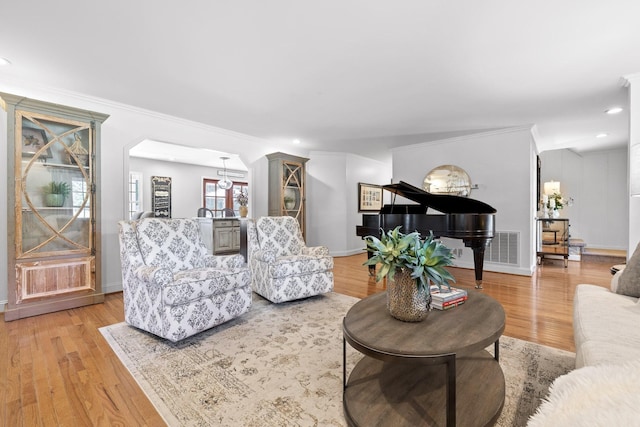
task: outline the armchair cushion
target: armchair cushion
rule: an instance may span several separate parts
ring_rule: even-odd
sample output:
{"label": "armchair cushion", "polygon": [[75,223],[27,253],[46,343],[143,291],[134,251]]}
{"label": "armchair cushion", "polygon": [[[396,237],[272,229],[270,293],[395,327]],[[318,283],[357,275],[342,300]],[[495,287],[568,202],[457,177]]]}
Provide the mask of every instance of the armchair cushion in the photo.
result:
{"label": "armchair cushion", "polygon": [[278,258],[269,264],[269,274],[274,278],[281,278],[306,274],[327,272],[333,268],[333,258],[328,256],[296,255],[294,256],[284,256]]}
{"label": "armchair cushion", "polygon": [[184,270],[176,273],[173,277],[173,281],[170,285],[163,288],[163,295],[164,303],[168,305],[175,305],[184,304],[204,298],[209,298],[215,295],[227,292],[250,282],[250,277],[247,269],[220,270],[218,269],[202,268],[198,269]]}

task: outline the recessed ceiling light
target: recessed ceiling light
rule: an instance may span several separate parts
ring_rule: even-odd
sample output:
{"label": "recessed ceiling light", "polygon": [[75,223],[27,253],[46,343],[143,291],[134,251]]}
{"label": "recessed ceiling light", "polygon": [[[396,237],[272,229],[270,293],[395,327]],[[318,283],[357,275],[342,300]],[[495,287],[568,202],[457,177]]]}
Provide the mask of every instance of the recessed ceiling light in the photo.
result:
{"label": "recessed ceiling light", "polygon": [[294,139],[293,142],[295,144],[300,144],[301,141],[298,139]]}
{"label": "recessed ceiling light", "polygon": [[617,114],[624,110],[623,109],[622,107],[613,107],[606,110],[605,111],[606,114]]}
{"label": "recessed ceiling light", "polygon": [[8,59],[1,57],[0,58],[0,66],[7,65],[11,65],[11,63]]}
{"label": "recessed ceiling light", "polygon": [[597,134],[596,137],[597,138],[604,138],[608,136],[608,134],[606,133],[599,133],[601,134]]}

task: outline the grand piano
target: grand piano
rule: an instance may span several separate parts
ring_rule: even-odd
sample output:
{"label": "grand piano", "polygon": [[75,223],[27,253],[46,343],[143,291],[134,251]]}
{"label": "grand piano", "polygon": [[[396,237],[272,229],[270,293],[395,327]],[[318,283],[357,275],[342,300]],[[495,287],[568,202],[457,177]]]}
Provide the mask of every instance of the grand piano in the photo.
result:
{"label": "grand piano", "polygon": [[[485,250],[495,233],[495,209],[489,205],[480,201],[459,196],[436,194],[430,193],[401,181],[397,183],[384,185],[383,189],[394,193],[391,204],[385,204],[378,214],[363,214],[363,226],[356,226],[356,235],[363,237],[371,235],[380,236],[380,230],[386,231],[391,230],[400,225],[403,233],[419,232],[423,236],[427,236],[431,231],[435,237],[444,237],[462,239],[466,247],[470,247],[473,251],[476,288],[482,289],[482,280],[484,257]],[[394,204],[397,195],[418,203],[419,204]],[[429,207],[441,214],[427,214]],[[375,265],[369,268],[375,269]]]}

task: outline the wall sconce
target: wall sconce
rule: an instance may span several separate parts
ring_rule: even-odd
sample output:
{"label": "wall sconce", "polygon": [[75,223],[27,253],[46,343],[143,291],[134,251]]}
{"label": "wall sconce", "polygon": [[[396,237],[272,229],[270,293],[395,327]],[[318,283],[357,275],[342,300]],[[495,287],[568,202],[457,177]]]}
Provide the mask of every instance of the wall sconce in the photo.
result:
{"label": "wall sconce", "polygon": [[226,160],[230,159],[228,157],[219,157],[223,160],[223,164],[224,172],[223,179],[218,182],[218,187],[221,189],[226,190],[230,189],[233,185],[233,182],[228,178],[226,166]]}
{"label": "wall sconce", "polygon": [[552,180],[553,181],[545,182],[544,185],[544,194],[547,195],[560,194],[560,183]]}

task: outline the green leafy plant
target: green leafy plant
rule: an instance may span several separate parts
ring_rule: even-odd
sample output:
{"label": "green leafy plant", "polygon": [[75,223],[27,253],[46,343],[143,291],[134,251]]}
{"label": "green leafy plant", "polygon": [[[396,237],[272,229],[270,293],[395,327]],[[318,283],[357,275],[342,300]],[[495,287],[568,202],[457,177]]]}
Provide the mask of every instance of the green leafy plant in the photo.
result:
{"label": "green leafy plant", "polygon": [[58,182],[54,181],[50,181],[44,188],[45,194],[60,194],[66,197],[70,192],[70,187],[68,183],[62,181]]}
{"label": "green leafy plant", "polygon": [[376,275],[376,282],[387,276],[392,281],[397,269],[403,268],[408,269],[420,290],[429,293],[430,283],[436,284],[440,289],[444,284],[450,289],[450,281],[456,282],[454,278],[445,267],[452,264],[453,256],[452,251],[440,241],[434,238],[432,233],[422,241],[419,232],[405,234],[400,232],[400,226],[386,232],[381,229],[381,238],[366,236],[367,250],[373,254],[364,264],[369,266],[381,264]]}
{"label": "green leafy plant", "polygon": [[[564,206],[564,200],[561,194],[559,193],[555,193],[549,196],[548,197],[547,208],[552,209],[562,209]],[[553,207],[551,201],[553,199],[555,204]]]}

